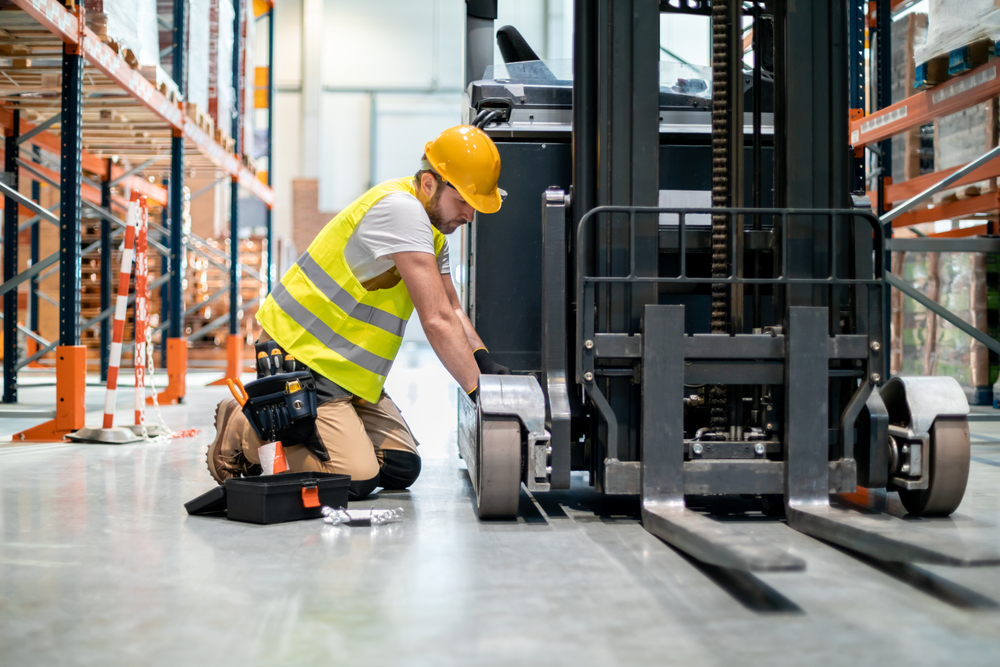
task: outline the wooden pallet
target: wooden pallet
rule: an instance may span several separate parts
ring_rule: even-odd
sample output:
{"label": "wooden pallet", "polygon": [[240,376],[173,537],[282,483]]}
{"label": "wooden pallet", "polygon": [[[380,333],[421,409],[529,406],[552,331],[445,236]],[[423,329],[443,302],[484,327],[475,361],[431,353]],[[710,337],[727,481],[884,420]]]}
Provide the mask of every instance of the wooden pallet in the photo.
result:
{"label": "wooden pallet", "polygon": [[231,153],[235,152],[235,140],[228,135],[222,128],[215,128],[214,135],[215,141],[223,147],[226,151]]}
{"label": "wooden pallet", "polygon": [[939,56],[916,66],[914,89],[928,89],[941,84],[954,77],[960,75],[984,64],[992,57],[997,55],[996,50],[1000,43],[995,46],[994,41],[987,39],[976,41],[953,50],[946,55]]}
{"label": "wooden pallet", "polygon": [[241,155],[241,161],[244,167],[246,168],[255,176],[257,175],[258,169],[256,161],[253,158],[246,154]]}
{"label": "wooden pallet", "polygon": [[196,104],[188,103],[185,107],[188,117],[195,121],[198,126],[210,137],[214,136],[215,132],[214,122],[206,110],[202,109]]}

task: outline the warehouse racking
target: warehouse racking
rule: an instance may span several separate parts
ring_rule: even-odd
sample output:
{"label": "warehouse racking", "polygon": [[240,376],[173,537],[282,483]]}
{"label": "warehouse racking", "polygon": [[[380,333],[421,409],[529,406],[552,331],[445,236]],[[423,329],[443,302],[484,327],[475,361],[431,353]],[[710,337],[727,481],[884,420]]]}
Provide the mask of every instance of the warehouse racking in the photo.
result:
{"label": "warehouse racking", "polygon": [[[869,108],[866,112],[863,98],[852,101],[855,110],[849,122],[849,142],[856,154],[874,156],[873,167],[865,178],[863,161],[859,160],[859,181],[874,182],[874,189],[868,190],[868,195],[884,226],[886,241],[885,266],[900,269],[900,255],[908,251],[933,253],[950,252],[999,253],[1000,243],[997,216],[1000,211],[1000,190],[994,187],[965,198],[935,202],[932,198],[943,191],[1000,176],[1000,153],[995,140],[984,142],[985,154],[969,163],[909,178],[895,184],[892,179],[892,138],[921,127],[930,122],[1000,97],[1000,59],[994,58],[966,72],[920,92],[907,91],[906,98],[893,103],[890,96],[892,40],[891,29],[893,14],[914,5],[914,0],[873,0],[866,4],[858,0],[854,7],[866,14],[866,22],[851,25],[862,47],[866,44],[863,33],[867,23],[872,82]],[[976,327],[939,304],[933,295],[924,294],[888,269],[884,277],[896,293],[914,299],[935,316],[946,320],[996,354],[1000,354],[1000,342],[984,330],[985,318]],[[893,238],[893,231],[925,223],[971,217],[983,218],[983,224],[930,234],[914,233],[918,238]],[[902,307],[892,307],[893,290],[885,290],[884,317],[899,332],[902,322],[894,319],[893,314],[901,315]],[[884,374],[890,375],[890,361],[898,351],[889,327],[884,327],[884,346],[893,353],[884,356]],[[864,68],[851,71],[853,89],[865,89]],[[977,393],[991,394],[990,387],[976,387]]]}
{"label": "warehouse racking", "polygon": [[[184,215],[191,196],[184,187],[185,176],[211,174],[231,182],[230,239],[239,239],[238,195],[242,187],[266,205],[266,248],[274,247],[270,210],[273,203],[271,145],[273,77],[267,75],[268,165],[265,183],[256,176],[253,160],[242,156],[240,129],[253,108],[233,115],[234,153],[215,140],[206,124],[185,103],[187,1],[173,2],[172,80],[163,81],[162,70],[152,83],[86,25],[84,6],[71,0],[8,0],[0,14],[0,56],[10,54],[0,87],[9,88],[0,107],[0,125],[4,130],[4,177],[0,189],[4,198],[3,277],[3,403],[16,403],[18,372],[55,351],[56,401],[53,420],[16,436],[23,440],[50,440],[83,426],[86,349],[81,343],[81,332],[100,326],[102,377],[106,372],[110,333],[113,247],[124,226],[123,201],[114,188],[125,188],[145,194],[153,206],[163,208],[166,215],[150,214],[150,246],[163,256],[163,271],[149,286],[155,291],[166,285],[157,331],[164,332],[169,383],[159,400],[178,403],[184,399],[188,338],[202,338],[210,329],[229,323],[227,378],[240,371],[242,361],[240,281],[244,274],[271,287],[273,268],[262,273],[241,267],[237,242],[226,253],[184,227]],[[184,304],[185,253],[190,252],[226,271],[230,311],[185,338],[184,318],[204,304]],[[58,271],[58,331],[52,342],[38,334],[38,281]],[[239,99],[244,80],[241,67],[240,19],[249,8],[234,0],[233,85]],[[82,257],[98,253],[100,273],[97,313],[83,320],[81,303],[87,300],[87,316],[94,312],[93,284],[82,284]],[[40,256],[38,226],[45,222],[59,227],[58,249]],[[273,4],[260,0],[252,1],[253,17],[267,20],[269,37],[273,39]],[[30,239],[31,264],[19,272],[19,241],[23,231]],[[30,355],[20,359],[18,335],[26,338]],[[19,179],[32,180],[32,197],[21,193]],[[30,305],[27,326],[21,322],[20,300]],[[268,74],[273,60],[272,39],[268,40]],[[28,283],[27,299],[19,299],[19,286]]]}

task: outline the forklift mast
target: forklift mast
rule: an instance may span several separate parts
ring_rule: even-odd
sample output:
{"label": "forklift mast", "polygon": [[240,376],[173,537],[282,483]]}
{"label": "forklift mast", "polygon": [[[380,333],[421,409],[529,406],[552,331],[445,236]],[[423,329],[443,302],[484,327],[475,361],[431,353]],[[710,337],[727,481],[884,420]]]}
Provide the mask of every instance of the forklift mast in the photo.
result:
{"label": "forklift mast", "polygon": [[[638,496],[645,528],[703,562],[746,570],[803,569],[804,561],[773,546],[737,534],[686,503],[694,497],[756,498],[766,513],[786,515],[789,527],[888,560],[960,563],[994,562],[996,554],[931,540],[896,518],[865,516],[839,505],[838,496],[865,487],[895,491],[914,516],[948,515],[960,504],[969,472],[968,403],[954,378],[884,378],[884,230],[862,193],[854,193],[859,165],[848,142],[849,79],[859,0],[767,1],[720,0],[576,0],[572,80],[536,58],[530,48],[502,48],[506,63],[468,78],[466,118],[485,123],[502,156],[502,184],[511,194],[498,214],[478,216],[468,239],[467,303],[470,317],[498,360],[514,369],[516,376],[481,376],[478,404],[460,399],[460,446],[470,471],[481,519],[514,516],[521,483],[532,493],[571,487],[574,471],[585,471],[591,485],[607,495]],[[681,76],[659,62],[659,13],[680,12],[710,16],[712,31],[711,69],[689,65]],[[466,38],[482,39],[488,13],[479,6]],[[753,66],[744,66],[744,19],[752,19]],[[503,27],[499,39],[520,45],[515,28]]]}

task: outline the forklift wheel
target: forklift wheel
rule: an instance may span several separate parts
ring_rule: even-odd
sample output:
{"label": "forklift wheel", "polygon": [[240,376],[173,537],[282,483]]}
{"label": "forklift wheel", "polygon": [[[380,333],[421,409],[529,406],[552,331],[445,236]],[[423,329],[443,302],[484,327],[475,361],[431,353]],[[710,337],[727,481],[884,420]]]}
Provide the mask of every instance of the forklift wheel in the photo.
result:
{"label": "forklift wheel", "polygon": [[484,416],[481,420],[481,432],[477,466],[478,482],[476,486],[477,498],[477,514],[480,519],[512,519],[517,517],[521,480],[522,439],[520,421],[515,417]]}
{"label": "forklift wheel", "polygon": [[930,444],[929,487],[923,490],[899,491],[900,500],[909,513],[918,516],[948,516],[959,507],[966,489],[970,464],[970,433],[967,419],[949,419],[939,418],[933,423],[930,434]]}

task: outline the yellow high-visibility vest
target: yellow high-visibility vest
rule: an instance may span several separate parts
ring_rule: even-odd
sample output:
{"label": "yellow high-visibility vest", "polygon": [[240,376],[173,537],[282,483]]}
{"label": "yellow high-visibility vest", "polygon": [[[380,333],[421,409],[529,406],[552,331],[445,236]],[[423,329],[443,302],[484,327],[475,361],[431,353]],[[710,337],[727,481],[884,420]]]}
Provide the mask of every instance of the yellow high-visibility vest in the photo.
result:
{"label": "yellow high-visibility vest", "polygon": [[[377,202],[390,194],[403,192],[415,195],[414,179],[410,177],[385,182],[373,187],[329,222],[297,261],[282,277],[257,313],[256,318],[266,331],[287,353],[350,392],[370,402],[378,402],[386,378],[401,344],[406,323],[413,311],[413,304],[406,286],[402,280],[390,288],[367,291],[352,273],[344,255],[347,243],[364,216]],[[440,254],[445,243],[445,236],[432,225],[435,253]]]}

